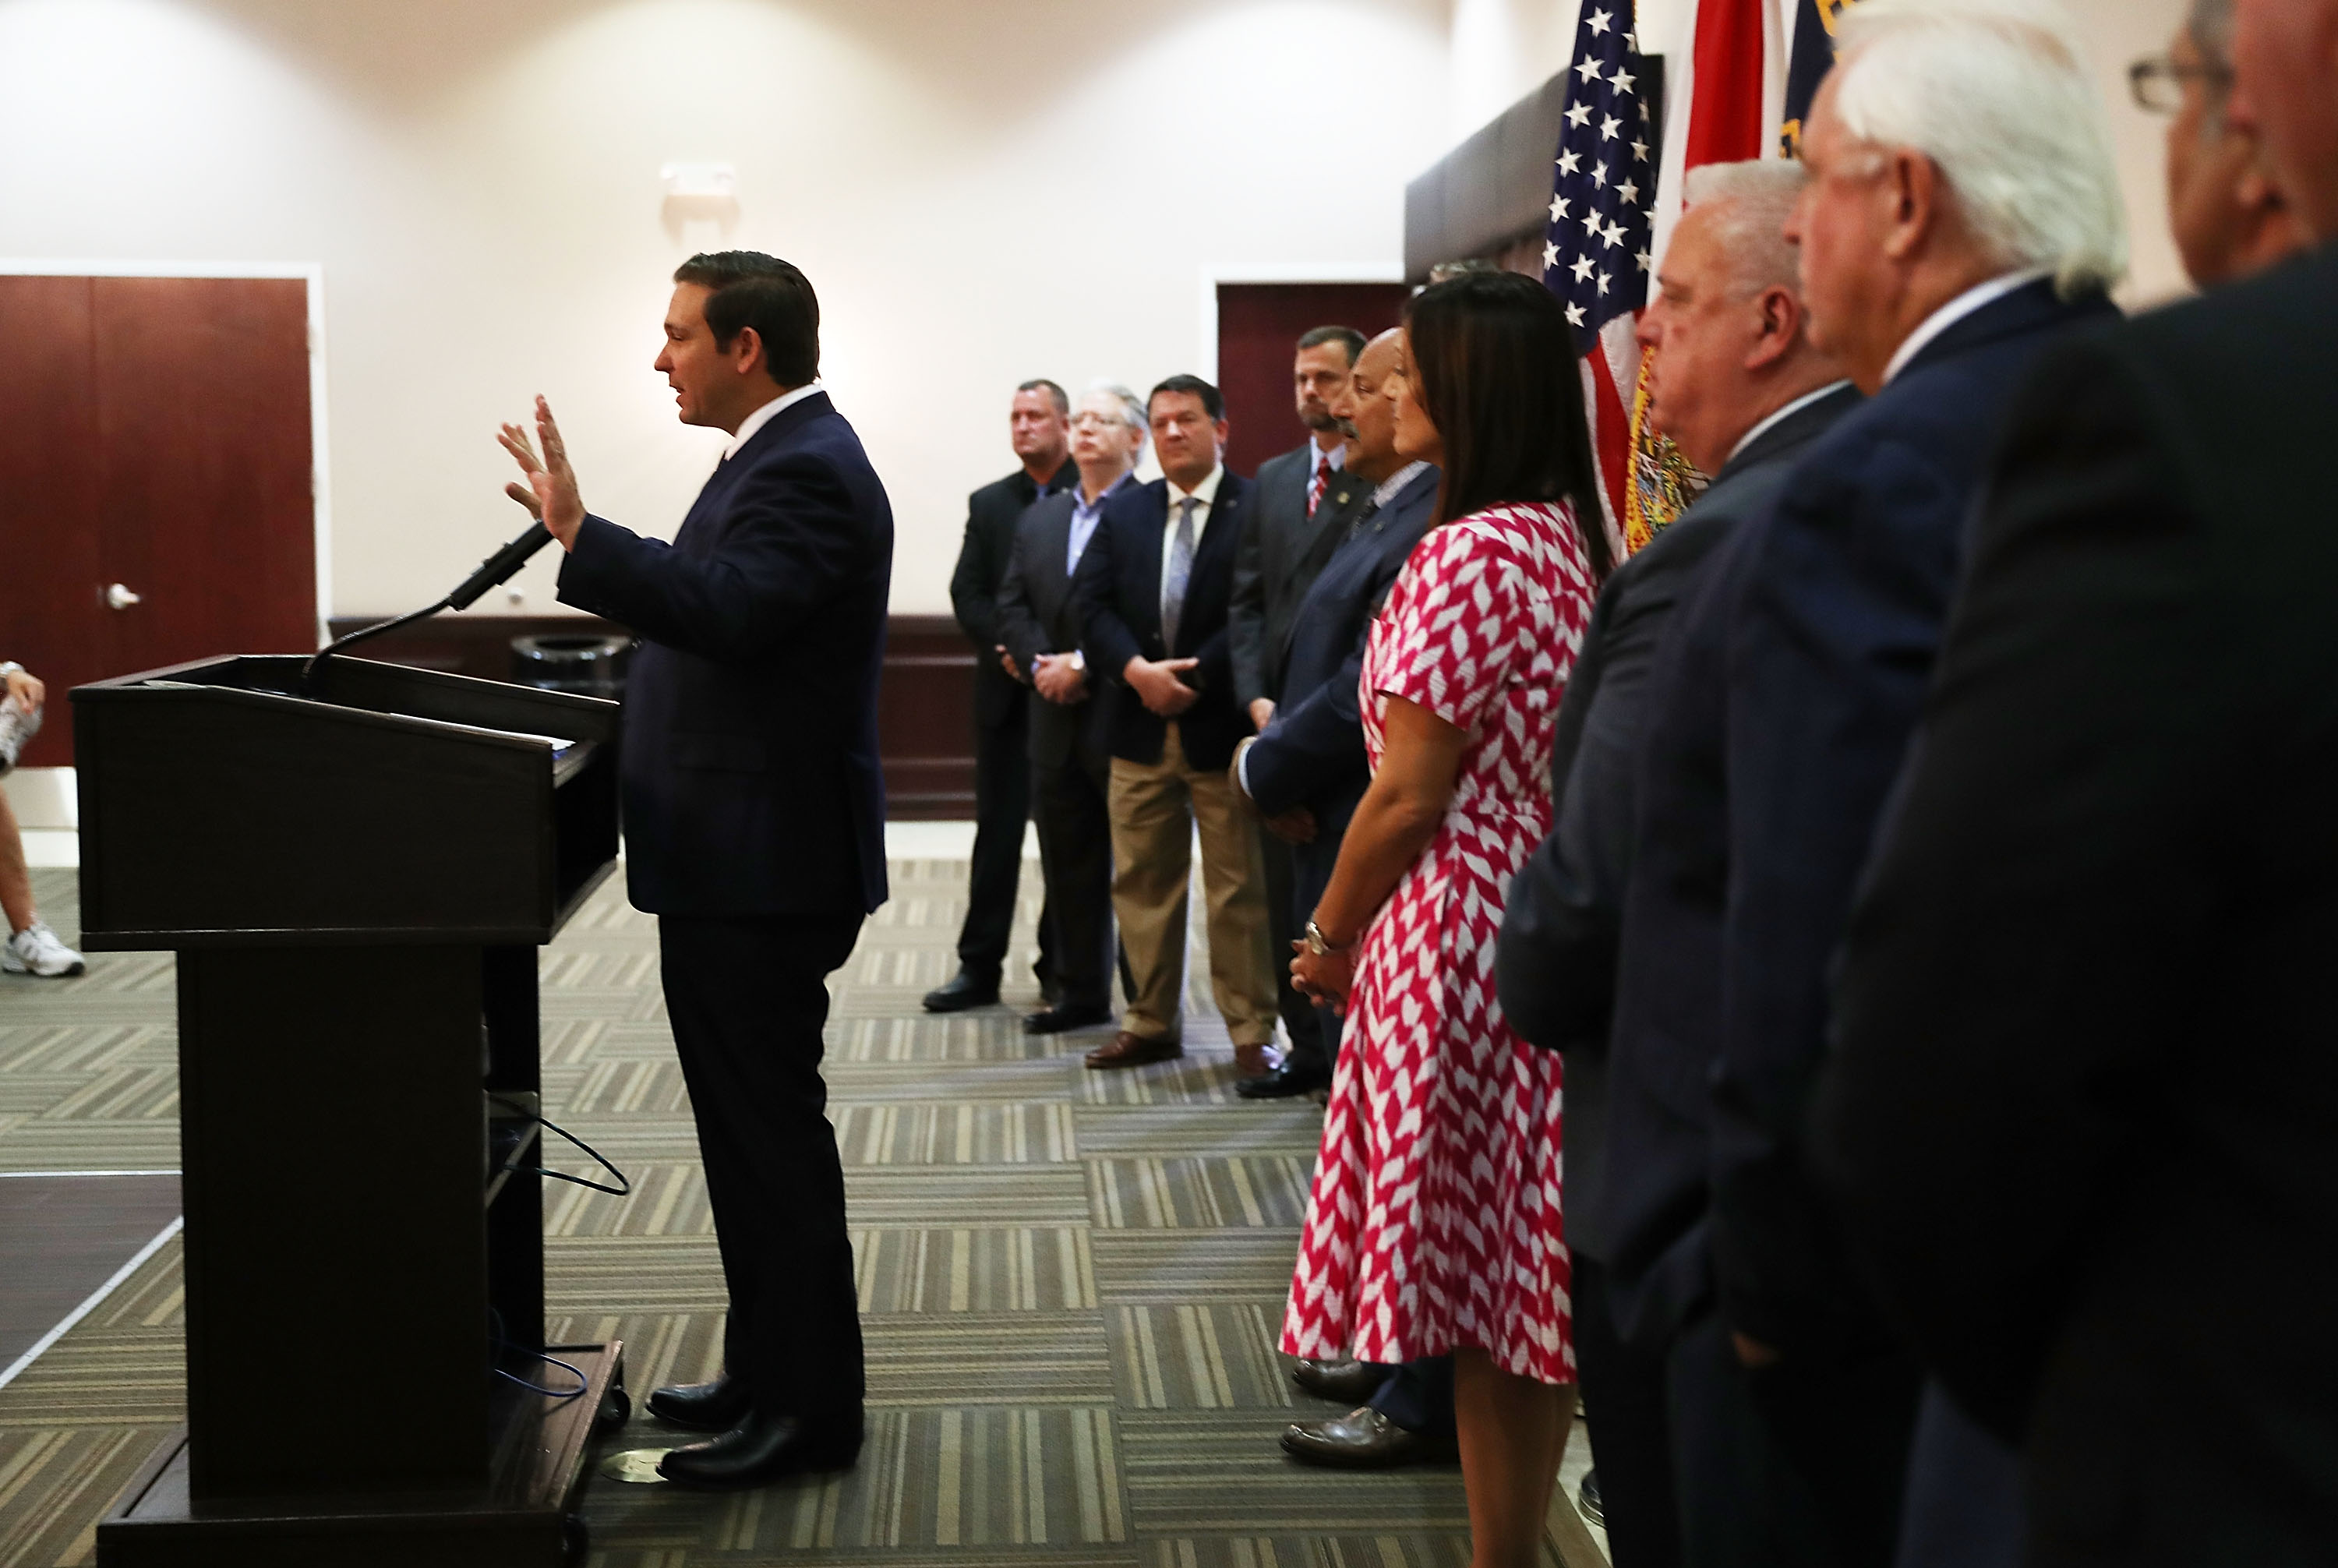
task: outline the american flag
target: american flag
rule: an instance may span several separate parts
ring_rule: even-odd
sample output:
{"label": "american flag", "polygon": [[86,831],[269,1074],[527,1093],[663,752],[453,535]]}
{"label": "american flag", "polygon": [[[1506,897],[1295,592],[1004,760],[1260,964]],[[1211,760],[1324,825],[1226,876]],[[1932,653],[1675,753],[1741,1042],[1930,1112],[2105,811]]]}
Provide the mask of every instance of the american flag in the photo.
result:
{"label": "american flag", "polygon": [[1647,103],[1653,83],[1633,32],[1632,0],[1584,0],[1577,28],[1567,109],[1557,157],[1543,257],[1543,280],[1564,304],[1584,366],[1595,447],[1611,534],[1621,541],[1633,454],[1631,416],[1625,397],[1637,383],[1638,353],[1633,336],[1636,314],[1646,304],[1651,280],[1651,222],[1658,171],[1655,128]]}

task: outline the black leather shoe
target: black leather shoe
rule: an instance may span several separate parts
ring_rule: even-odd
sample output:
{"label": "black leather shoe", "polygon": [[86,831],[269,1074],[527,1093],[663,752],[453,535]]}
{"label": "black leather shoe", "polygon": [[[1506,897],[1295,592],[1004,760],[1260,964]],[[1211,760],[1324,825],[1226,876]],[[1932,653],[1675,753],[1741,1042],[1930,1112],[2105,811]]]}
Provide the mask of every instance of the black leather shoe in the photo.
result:
{"label": "black leather shoe", "polygon": [[742,1424],[709,1440],[672,1449],[659,1463],[660,1475],[677,1485],[708,1490],[749,1488],[798,1474],[849,1469],[856,1462],[864,1433],[859,1415],[849,1417],[814,1423],[786,1416],[750,1416]]}
{"label": "black leather shoe", "polygon": [[1023,1031],[1029,1034],[1046,1034],[1077,1029],[1099,1026],[1111,1022],[1113,1015],[1109,1007],[1100,1006],[1067,1008],[1058,1005],[1027,1014],[1023,1018]]}
{"label": "black leather shoe", "polygon": [[921,1002],[925,1010],[933,1013],[947,1013],[997,1004],[1000,999],[997,975],[985,977],[962,968],[948,983],[925,995]]}
{"label": "black leather shoe", "polygon": [[1285,1453],[1303,1462],[1324,1466],[1361,1469],[1385,1469],[1417,1464],[1448,1462],[1456,1455],[1451,1440],[1438,1441],[1403,1428],[1378,1410],[1368,1406],[1321,1422],[1293,1424],[1286,1428],[1280,1444]]}
{"label": "black leather shoe", "polygon": [[1329,1088],[1330,1072],[1313,1063],[1287,1058],[1281,1066],[1261,1076],[1238,1082],[1236,1093],[1243,1099],[1268,1100],[1299,1096],[1319,1089]]}
{"label": "black leather shoe", "polygon": [[1300,1358],[1292,1367],[1292,1379],[1308,1393],[1352,1407],[1366,1403],[1390,1376],[1387,1367],[1355,1360],[1321,1360]]}
{"label": "black leather shoe", "polygon": [[1595,1469],[1586,1473],[1578,1487],[1577,1501],[1578,1510],[1588,1522],[1604,1527],[1604,1508]]}
{"label": "black leather shoe", "polygon": [[650,1413],[667,1424],[695,1431],[720,1433],[728,1431],[748,1416],[752,1398],[744,1381],[725,1374],[714,1380],[702,1384],[660,1387],[651,1394],[646,1404]]}

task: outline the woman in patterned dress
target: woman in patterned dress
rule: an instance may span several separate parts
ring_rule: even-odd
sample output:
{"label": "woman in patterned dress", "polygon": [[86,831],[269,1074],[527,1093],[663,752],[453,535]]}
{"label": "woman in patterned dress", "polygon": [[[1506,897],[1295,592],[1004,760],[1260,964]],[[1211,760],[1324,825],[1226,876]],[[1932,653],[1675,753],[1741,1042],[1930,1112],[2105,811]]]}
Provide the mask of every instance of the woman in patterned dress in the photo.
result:
{"label": "woman in patterned dress", "polygon": [[1295,984],[1318,998],[1348,998],[1348,1013],[1282,1346],[1292,1355],[1394,1363],[1453,1352],[1457,1420],[1477,1568],[1515,1568],[1537,1562],[1544,1519],[1571,1416],[1575,1377],[1560,1202],[1561,1072],[1557,1054],[1533,1050],[1506,1025],[1494,995],[1493,958],[1508,879],[1550,828],[1554,720],[1608,554],[1586,502],[1592,475],[1574,347],[1558,301],[1531,279],[1475,273],[1428,289],[1407,311],[1404,374],[1390,377],[1399,452],[1443,468],[1437,524],[1414,550],[1370,631],[1360,702],[1374,774],[1292,966]]}

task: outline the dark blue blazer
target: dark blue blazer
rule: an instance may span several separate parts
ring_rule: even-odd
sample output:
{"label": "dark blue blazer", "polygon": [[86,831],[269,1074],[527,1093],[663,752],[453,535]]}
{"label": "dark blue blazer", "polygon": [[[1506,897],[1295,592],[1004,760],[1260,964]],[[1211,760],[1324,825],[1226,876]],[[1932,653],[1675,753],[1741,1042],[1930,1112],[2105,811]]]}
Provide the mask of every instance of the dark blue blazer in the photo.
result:
{"label": "dark blue blazer", "polygon": [[1959,322],[1922,349],[1893,382],[1834,428],[1802,462],[1757,543],[1730,652],[1728,755],[1730,893],[1724,938],[1724,1027],[1712,1080],[1714,1261],[1729,1326],[1787,1351],[1853,1342],[1884,1331],[1806,1168],[1805,1122],[1827,1046],[1829,964],[1844,934],[1855,886],[1920,714],[1985,469],[2017,387],[2042,351],[2082,328],[2116,321],[2117,309],[2099,294],[2064,303],[2045,280],[2019,289]]}
{"label": "dark blue blazer", "polygon": [[[1681,606],[1694,598],[1717,548],[1750,516],[1766,509],[1802,452],[1861,400],[1847,385],[1778,421],[1736,456],[1683,515],[1616,570],[1603,587],[1563,699],[1553,742],[1554,829],[1511,880],[1498,946],[1498,996],[1511,1025],[1531,1043],[1566,1053],[1568,1243],[1596,1260],[1610,1256],[1602,1227],[1611,1026],[1623,907],[1637,856],[1644,756],[1659,687],[1655,673]],[[1633,1165],[1639,1152],[1626,1144],[1621,1162]]]}
{"label": "dark blue blazer", "polygon": [[624,706],[622,774],[629,889],[635,906],[662,916],[739,916],[874,910],[888,896],[876,719],[893,540],[890,504],[854,431],[824,394],[815,394],[774,417],[709,479],[671,546],[589,515],[559,575],[561,601],[625,624],[645,640],[631,663]]}
{"label": "dark blue blazer", "polygon": [[1319,841],[1335,846],[1370,780],[1359,708],[1361,670],[1369,631],[1391,586],[1432,519],[1440,481],[1439,470],[1431,466],[1357,526],[1352,535],[1339,544],[1295,612],[1283,660],[1285,702],[1248,755],[1244,771],[1254,801],[1270,816],[1304,806],[1316,817]]}
{"label": "dark blue blazer", "polygon": [[1252,728],[1235,700],[1228,632],[1233,571],[1242,524],[1252,495],[1251,483],[1228,471],[1223,473],[1195,553],[1174,649],[1164,642],[1160,616],[1163,536],[1168,520],[1167,482],[1161,478],[1111,496],[1080,561],[1075,585],[1084,626],[1083,651],[1092,678],[1103,681],[1096,700],[1109,703],[1108,730],[1113,756],[1147,765],[1160,760],[1166,722],[1147,710],[1120,676],[1129,660],[1195,657],[1200,663],[1183,677],[1201,696],[1178,720],[1182,748],[1189,765],[1203,770],[1226,768],[1235,743]]}

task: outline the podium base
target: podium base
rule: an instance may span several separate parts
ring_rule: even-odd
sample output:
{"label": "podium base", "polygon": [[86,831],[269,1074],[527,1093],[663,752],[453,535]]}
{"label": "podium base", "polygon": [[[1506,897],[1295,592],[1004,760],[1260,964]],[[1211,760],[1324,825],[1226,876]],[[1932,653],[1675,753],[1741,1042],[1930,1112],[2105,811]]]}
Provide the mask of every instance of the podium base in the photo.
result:
{"label": "podium base", "polygon": [[182,1430],[162,1442],[95,1532],[98,1568],[559,1568],[585,1560],[585,1524],[576,1511],[591,1473],[588,1467],[602,1413],[624,1406],[622,1342],[605,1344],[547,1348],[588,1377],[586,1393],[556,1405],[525,1398],[513,1411],[494,1446],[488,1485],[470,1493],[336,1493],[279,1498],[194,1503],[189,1491],[188,1435]]}

